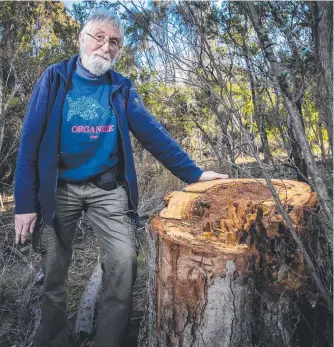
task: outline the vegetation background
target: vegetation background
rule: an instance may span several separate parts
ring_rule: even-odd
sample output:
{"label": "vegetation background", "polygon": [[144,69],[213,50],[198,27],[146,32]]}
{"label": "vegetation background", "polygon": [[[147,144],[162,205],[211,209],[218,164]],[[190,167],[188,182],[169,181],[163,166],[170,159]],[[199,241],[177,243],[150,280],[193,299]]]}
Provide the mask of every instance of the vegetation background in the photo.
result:
{"label": "vegetation background", "polygon": [[[93,10],[100,7],[112,9],[120,15],[126,27],[126,43],[115,69],[132,79],[149,109],[201,167],[226,173],[233,177],[255,177],[293,179],[307,182],[318,195],[319,207],[314,219],[315,246],[312,251],[302,248],[309,271],[310,284],[309,293],[302,293],[315,310],[307,317],[297,317],[296,332],[302,325],[305,338],[299,346],[332,346],[332,298],[333,288],[332,265],[333,193],[332,189],[333,99],[333,1],[283,1],[85,1],[74,3],[71,10],[65,9],[63,2],[46,1],[1,1],[0,6],[0,191],[3,203],[0,214],[0,346],[31,346],[40,320],[40,304],[43,276],[41,272],[39,255],[32,253],[30,244],[18,247],[14,244],[13,199],[14,174],[21,129],[26,107],[34,85],[45,68],[78,52],[78,35],[81,25]],[[140,269],[135,291],[135,302],[132,324],[135,337],[145,304],[146,262],[145,221],[162,207],[162,198],[166,192],[183,188],[183,184],[170,174],[133,139],[133,145],[141,195],[139,210],[143,224],[138,232],[142,245],[139,261]],[[69,316],[72,332],[79,301],[86,284],[97,262],[97,242],[83,215],[78,225],[69,280]],[[85,346],[91,338],[71,333],[71,346]]]}

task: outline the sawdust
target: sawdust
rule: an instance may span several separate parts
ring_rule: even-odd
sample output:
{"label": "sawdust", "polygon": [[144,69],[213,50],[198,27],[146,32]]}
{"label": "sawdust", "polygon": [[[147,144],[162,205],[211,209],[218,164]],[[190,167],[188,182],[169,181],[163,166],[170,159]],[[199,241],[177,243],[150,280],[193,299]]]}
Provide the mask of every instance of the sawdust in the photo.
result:
{"label": "sawdust", "polygon": [[270,190],[265,186],[259,183],[252,183],[251,184],[241,183],[221,186],[206,193],[205,197],[200,197],[195,200],[188,222],[192,225],[191,232],[194,235],[201,235],[207,224],[209,223],[218,228],[220,228],[220,219],[229,219],[229,210],[231,206],[244,205],[248,206],[260,204],[261,202],[270,198],[271,194]]}

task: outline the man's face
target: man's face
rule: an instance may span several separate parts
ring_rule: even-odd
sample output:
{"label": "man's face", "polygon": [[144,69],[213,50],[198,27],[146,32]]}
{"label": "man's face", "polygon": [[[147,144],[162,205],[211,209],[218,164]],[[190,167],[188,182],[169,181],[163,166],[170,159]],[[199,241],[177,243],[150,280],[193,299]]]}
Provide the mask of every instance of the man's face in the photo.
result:
{"label": "man's face", "polygon": [[[107,70],[111,68],[119,51],[119,47],[114,47],[108,42],[116,40],[120,42],[121,35],[119,29],[110,27],[105,25],[94,24],[89,31],[85,31],[81,34],[79,38],[80,44],[80,53],[82,64],[92,73],[96,75],[100,75],[104,74]],[[94,38],[100,38],[104,36],[107,39],[106,42],[99,43]]]}

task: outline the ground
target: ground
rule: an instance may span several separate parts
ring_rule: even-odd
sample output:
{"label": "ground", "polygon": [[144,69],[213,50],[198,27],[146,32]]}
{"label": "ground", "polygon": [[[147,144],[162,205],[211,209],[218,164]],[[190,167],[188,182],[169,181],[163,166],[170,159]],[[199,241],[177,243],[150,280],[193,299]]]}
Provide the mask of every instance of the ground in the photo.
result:
{"label": "ground", "polygon": [[[0,322],[0,347],[32,347],[34,336],[38,327],[38,319],[40,311],[40,304],[42,289],[42,281],[40,261],[40,255],[33,253],[29,241],[24,246],[16,247],[14,241],[13,204],[13,197],[4,197],[5,208],[0,211]],[[68,291],[68,313],[71,332],[73,329],[78,305],[86,284],[97,262],[98,246],[97,241],[87,222],[83,219],[76,230],[74,242],[74,254],[69,274]],[[138,346],[136,342],[140,321],[143,316],[145,307],[147,272],[146,259],[148,255],[146,243],[145,229],[143,226],[138,232],[141,247],[141,251],[138,258],[138,274],[134,290],[134,307],[131,322],[131,328],[128,340],[128,347]],[[273,178],[292,179],[296,178],[294,170],[281,165],[276,167],[268,166],[269,176]],[[239,177],[261,177],[261,169],[254,163],[246,163],[239,171]],[[94,337],[94,332],[91,336],[80,336],[70,335],[70,347],[80,347],[87,346]],[[326,176],[331,187],[332,161],[328,161],[326,169],[320,162],[319,166]],[[162,198],[158,202],[162,205]],[[167,185],[171,189],[171,185]]]}

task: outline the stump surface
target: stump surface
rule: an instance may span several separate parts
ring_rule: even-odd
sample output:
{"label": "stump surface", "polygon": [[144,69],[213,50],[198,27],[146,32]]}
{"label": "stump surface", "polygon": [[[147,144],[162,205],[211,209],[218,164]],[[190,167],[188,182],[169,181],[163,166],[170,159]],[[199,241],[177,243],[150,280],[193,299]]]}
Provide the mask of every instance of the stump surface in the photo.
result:
{"label": "stump surface", "polygon": [[[279,233],[279,228],[283,228],[283,218],[277,211],[274,199],[264,179],[226,179],[197,183],[186,187],[183,192],[172,192],[165,197],[166,208],[162,210],[159,216],[152,221],[152,228],[164,238],[168,238],[195,249],[213,249],[217,251],[222,250],[227,253],[229,249],[234,253],[248,249],[249,241],[247,237],[255,223],[260,220],[264,223],[267,233]],[[271,180],[277,191],[281,201],[287,209],[294,224],[300,232],[304,231],[301,225],[305,208],[315,206],[316,199],[309,186],[305,183],[287,180]]]}

